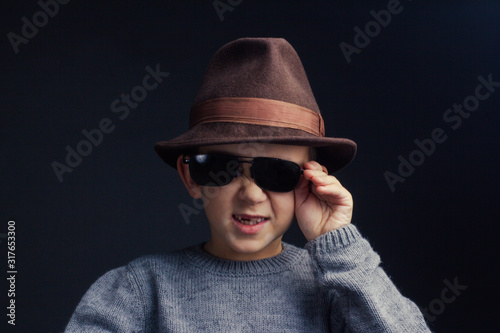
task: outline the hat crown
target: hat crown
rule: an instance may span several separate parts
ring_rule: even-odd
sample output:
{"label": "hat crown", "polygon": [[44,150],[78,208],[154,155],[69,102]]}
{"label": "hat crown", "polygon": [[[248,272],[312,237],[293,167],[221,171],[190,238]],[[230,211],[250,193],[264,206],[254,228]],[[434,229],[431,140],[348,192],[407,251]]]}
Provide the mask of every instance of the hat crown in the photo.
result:
{"label": "hat crown", "polygon": [[352,140],[341,138],[325,137],[324,123],[299,56],[291,45],[283,38],[241,38],[225,45],[219,49],[211,59],[190,112],[189,131],[171,140],[158,142],[155,146],[155,150],[166,163],[176,168],[179,155],[195,151],[198,146],[256,142],[317,147],[317,161],[327,167],[330,172],[336,172],[350,163],[356,152],[356,145]]}
{"label": "hat crown", "polygon": [[285,40],[281,38],[241,38],[227,44],[220,48],[212,58],[205,74],[200,88],[194,100],[194,105],[211,99],[227,97],[248,97],[269,99],[282,101],[298,105],[320,114],[320,112],[299,56],[291,45]]}

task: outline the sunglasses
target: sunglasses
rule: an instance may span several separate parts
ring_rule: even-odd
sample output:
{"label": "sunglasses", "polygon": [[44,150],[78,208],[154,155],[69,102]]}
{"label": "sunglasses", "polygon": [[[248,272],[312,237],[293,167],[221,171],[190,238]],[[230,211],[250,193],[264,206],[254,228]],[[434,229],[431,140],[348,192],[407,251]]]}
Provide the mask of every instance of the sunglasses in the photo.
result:
{"label": "sunglasses", "polygon": [[[184,156],[183,163],[188,164],[191,177],[196,184],[203,186],[224,186],[229,184],[232,180],[240,175],[239,168],[239,163],[251,163],[251,175],[257,186],[265,190],[276,192],[289,192],[293,190],[298,183],[303,171],[298,164],[293,162],[276,158],[262,157],[254,157],[256,158],[211,153],[206,154],[195,154],[188,157]],[[250,160],[241,160],[243,158]]]}

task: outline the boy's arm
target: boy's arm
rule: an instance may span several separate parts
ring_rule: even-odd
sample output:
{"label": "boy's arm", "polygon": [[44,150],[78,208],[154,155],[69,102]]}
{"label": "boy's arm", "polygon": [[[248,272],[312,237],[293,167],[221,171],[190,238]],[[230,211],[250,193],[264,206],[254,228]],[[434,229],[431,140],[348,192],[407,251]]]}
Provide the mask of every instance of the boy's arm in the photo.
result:
{"label": "boy's arm", "polygon": [[380,258],[372,249],[366,240],[362,238],[355,226],[350,224],[352,216],[353,200],[351,195],[334,176],[329,175],[325,167],[314,161],[309,161],[303,165],[304,170],[302,178],[295,190],[295,214],[300,228],[309,242],[306,247],[310,253],[316,266],[320,283],[331,305],[331,325],[337,329],[342,326],[344,332],[429,332],[422,315],[417,307],[409,300],[402,296],[385,273],[379,266]]}
{"label": "boy's arm", "polygon": [[322,235],[310,241],[306,245],[316,267],[320,284],[331,307],[330,314],[332,329],[342,328],[346,332],[413,332],[430,332],[419,309],[412,301],[403,297],[380,266],[380,258],[372,249],[368,242],[362,237],[354,225],[350,224]]}
{"label": "boy's arm", "polygon": [[118,268],[108,272],[97,280],[86,293],[83,297],[72,316],[65,330],[66,333],[73,332],[77,333],[94,332],[145,332],[144,307],[139,296],[138,288],[127,266]]}

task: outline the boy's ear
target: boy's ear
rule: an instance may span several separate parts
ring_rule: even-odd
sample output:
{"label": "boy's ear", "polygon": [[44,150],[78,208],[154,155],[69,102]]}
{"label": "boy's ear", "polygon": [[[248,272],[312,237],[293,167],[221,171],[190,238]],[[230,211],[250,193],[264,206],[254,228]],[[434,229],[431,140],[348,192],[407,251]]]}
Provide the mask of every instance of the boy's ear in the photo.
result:
{"label": "boy's ear", "polygon": [[190,175],[189,170],[189,165],[183,163],[183,155],[179,155],[178,159],[177,160],[177,170],[180,176],[180,177],[189,193],[194,199],[197,199],[201,198],[201,191],[200,186],[193,181]]}

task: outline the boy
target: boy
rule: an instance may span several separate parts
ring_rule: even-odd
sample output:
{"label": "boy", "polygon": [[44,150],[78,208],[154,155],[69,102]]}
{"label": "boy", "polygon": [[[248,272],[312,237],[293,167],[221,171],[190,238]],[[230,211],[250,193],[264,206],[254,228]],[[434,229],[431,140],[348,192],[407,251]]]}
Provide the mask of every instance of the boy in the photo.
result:
{"label": "boy", "polygon": [[[242,38],[223,46],[212,58],[190,114],[190,130],[175,139],[157,143],[155,149],[162,159],[177,170],[190,196],[202,200],[212,237],[205,243],[172,253],[142,257],[101,277],[84,296],[66,328],[68,332],[430,332],[417,306],[401,295],[381,268],[378,256],[351,222],[353,202],[350,194],[331,173],[343,168],[355,157],[356,145],[352,140],[325,137],[323,121],[298,55],[287,41],[275,38]],[[304,250],[280,241],[295,217],[308,242]]]}

